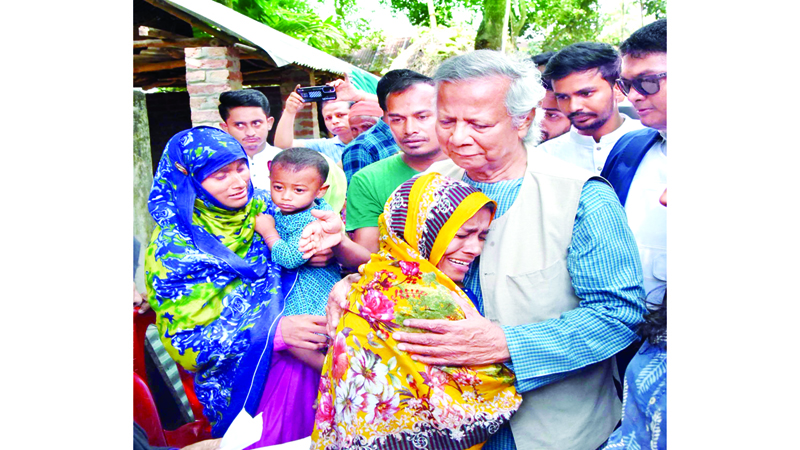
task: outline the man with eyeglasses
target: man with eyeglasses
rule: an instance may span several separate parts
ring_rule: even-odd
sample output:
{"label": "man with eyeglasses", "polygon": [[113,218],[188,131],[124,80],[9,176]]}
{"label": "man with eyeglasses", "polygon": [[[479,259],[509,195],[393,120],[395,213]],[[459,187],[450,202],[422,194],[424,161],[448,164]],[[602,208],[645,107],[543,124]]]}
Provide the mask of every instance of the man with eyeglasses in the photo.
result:
{"label": "man with eyeglasses", "polygon": [[[666,189],[667,181],[667,30],[666,18],[640,28],[621,44],[622,68],[618,86],[638,111],[642,124],[648,128],[631,132],[621,137],[610,153],[601,175],[611,183],[626,212],[628,222],[636,240],[642,264],[645,292],[649,292],[665,284],[667,279],[666,268],[667,261],[666,244],[666,209],[660,203],[660,198]],[[617,355],[618,367],[623,375],[628,362],[638,349],[638,344],[633,345]]]}
{"label": "man with eyeglasses", "polygon": [[667,85],[666,18],[637,29],[620,47],[622,58],[622,69],[618,85],[635,107],[640,116],[642,124],[649,128],[631,132],[620,138],[611,152],[601,175],[611,182],[627,214],[629,223],[638,243],[644,271],[644,285],[646,292],[666,283],[666,209],[658,202],[667,185]]}
{"label": "man with eyeglasses", "polygon": [[619,53],[610,45],[603,43],[584,42],[567,46],[551,57],[543,74],[543,79],[550,83],[557,103],[558,109],[566,115],[572,126],[569,132],[542,144],[538,147],[545,152],[599,175],[612,148],[625,133],[642,128],[642,124],[637,120],[619,112],[619,102],[625,98],[615,84],[619,77],[620,65]]}

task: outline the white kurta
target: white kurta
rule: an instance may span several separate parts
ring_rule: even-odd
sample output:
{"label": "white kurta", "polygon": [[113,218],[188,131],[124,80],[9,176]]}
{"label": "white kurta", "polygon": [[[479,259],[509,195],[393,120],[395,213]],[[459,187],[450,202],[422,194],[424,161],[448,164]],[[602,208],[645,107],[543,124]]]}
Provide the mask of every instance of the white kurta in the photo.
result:
{"label": "white kurta", "polygon": [[578,133],[574,126],[565,134],[540,144],[539,148],[545,152],[590,171],[595,175],[599,175],[611,151],[618,139],[628,132],[643,128],[642,123],[623,114],[620,114],[624,122],[615,130],[601,137],[599,142],[595,142],[591,136],[585,136]]}

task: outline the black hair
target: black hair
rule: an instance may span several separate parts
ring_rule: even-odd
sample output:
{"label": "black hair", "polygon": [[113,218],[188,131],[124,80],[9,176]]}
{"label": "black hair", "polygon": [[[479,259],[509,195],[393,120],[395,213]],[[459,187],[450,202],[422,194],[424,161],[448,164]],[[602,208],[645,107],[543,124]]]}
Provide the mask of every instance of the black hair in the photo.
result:
{"label": "black hair", "polygon": [[581,42],[565,47],[550,58],[542,77],[551,81],[560,80],[576,72],[582,72],[593,69],[598,69],[604,79],[613,87],[620,74],[621,62],[619,54],[609,43]]}
{"label": "black hair", "polygon": [[[388,72],[378,81],[376,91],[379,105],[384,112],[387,112],[386,97],[391,93],[401,92],[409,88],[411,85],[423,82],[435,86],[432,79],[412,70],[404,69],[396,69]],[[395,89],[395,85],[404,80],[416,80],[399,90]]]}
{"label": "black hair", "polygon": [[555,56],[555,52],[551,51],[538,54],[531,57],[532,60],[537,67],[542,65],[546,65],[549,61],[554,54]]}
{"label": "black hair", "polygon": [[250,106],[261,107],[267,117],[270,115],[270,107],[268,99],[262,92],[251,89],[244,89],[235,91],[227,91],[220,94],[219,99],[220,103],[218,109],[223,122],[227,120],[230,115],[230,110],[237,107]]}
{"label": "black hair", "polygon": [[279,152],[272,160],[270,167],[272,171],[277,165],[292,172],[296,172],[308,168],[312,168],[316,170],[321,178],[323,185],[328,176],[329,170],[329,165],[323,156],[318,151],[303,147],[292,147]]}
{"label": "black hair", "polygon": [[647,296],[650,298],[663,294],[662,302],[658,303],[647,301],[648,311],[644,316],[644,322],[640,323],[637,329],[637,333],[645,340],[649,341],[651,344],[660,346],[666,349],[667,321],[667,288],[654,290]]}
{"label": "black hair", "polygon": [[634,58],[641,58],[650,53],[667,53],[667,23],[666,19],[661,19],[640,28],[636,31],[620,45],[620,53],[625,56],[629,55]]}
{"label": "black hair", "polygon": [[414,72],[405,77],[397,79],[390,87],[387,93],[387,97],[392,94],[405,92],[405,91],[418,84],[426,84],[435,87],[435,83],[433,79],[422,74]]}

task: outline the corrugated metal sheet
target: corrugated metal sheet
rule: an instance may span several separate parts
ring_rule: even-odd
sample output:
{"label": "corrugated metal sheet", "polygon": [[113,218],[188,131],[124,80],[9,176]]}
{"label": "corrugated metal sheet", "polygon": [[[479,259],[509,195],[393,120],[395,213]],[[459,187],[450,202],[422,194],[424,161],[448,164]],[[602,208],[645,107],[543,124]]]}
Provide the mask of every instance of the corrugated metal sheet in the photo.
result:
{"label": "corrugated metal sheet", "polygon": [[378,78],[359,68],[299,41],[268,26],[211,0],[165,0],[165,2],[193,16],[230,34],[250,43],[266,52],[276,63],[280,67],[290,64],[295,64],[318,70],[322,70],[339,74],[358,72],[377,79]]}

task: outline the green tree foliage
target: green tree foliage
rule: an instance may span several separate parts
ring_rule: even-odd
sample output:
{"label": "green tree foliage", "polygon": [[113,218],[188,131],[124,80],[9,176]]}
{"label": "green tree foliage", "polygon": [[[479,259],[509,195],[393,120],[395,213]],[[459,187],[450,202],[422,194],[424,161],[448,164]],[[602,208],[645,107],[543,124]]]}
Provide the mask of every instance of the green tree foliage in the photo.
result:
{"label": "green tree foliage", "polygon": [[[451,27],[453,7],[459,6],[482,13],[482,20],[475,39],[475,48],[501,48],[501,43],[504,36],[515,45],[519,37],[525,36],[536,39],[536,49],[541,51],[556,50],[575,42],[596,40],[603,27],[598,0],[510,0],[510,14],[508,27],[503,34],[503,26],[506,0],[434,0],[437,23]],[[428,11],[426,2],[418,0],[388,0],[394,10],[405,12],[413,25],[429,25]],[[664,4],[666,0],[639,0],[649,4]]]}
{"label": "green tree foliage", "polygon": [[541,37],[540,51],[556,51],[572,43],[596,40],[603,27],[603,22],[600,15],[600,6],[598,0],[512,0],[510,27],[514,39],[523,35]]}
{"label": "green tree foliage", "polygon": [[599,11],[600,7],[598,0],[539,0],[539,3],[549,3],[547,8],[538,9],[531,23],[531,27],[546,32],[542,46],[544,51],[557,50],[576,42],[595,41],[602,29],[603,25]]}
{"label": "green tree foliage", "polygon": [[[417,26],[430,26],[430,21],[427,2],[423,0],[388,0],[392,9],[406,14],[411,24]],[[437,25],[449,26],[453,25],[452,20],[452,10],[455,5],[460,5],[473,10],[478,11],[482,8],[483,0],[433,0],[436,17]],[[386,0],[381,0],[384,4]]]}
{"label": "green tree foliage", "polygon": [[666,18],[666,0],[640,0],[640,4],[645,16],[655,16],[656,19]]}
{"label": "green tree foliage", "polygon": [[354,48],[359,48],[365,41],[375,38],[376,33],[371,30],[369,24],[364,21],[345,22],[345,18],[355,6],[355,0],[335,0],[336,15],[323,19],[313,10],[305,0],[215,0],[253,19],[261,22],[276,30],[302,41],[311,46],[336,56],[341,56],[348,53]]}

